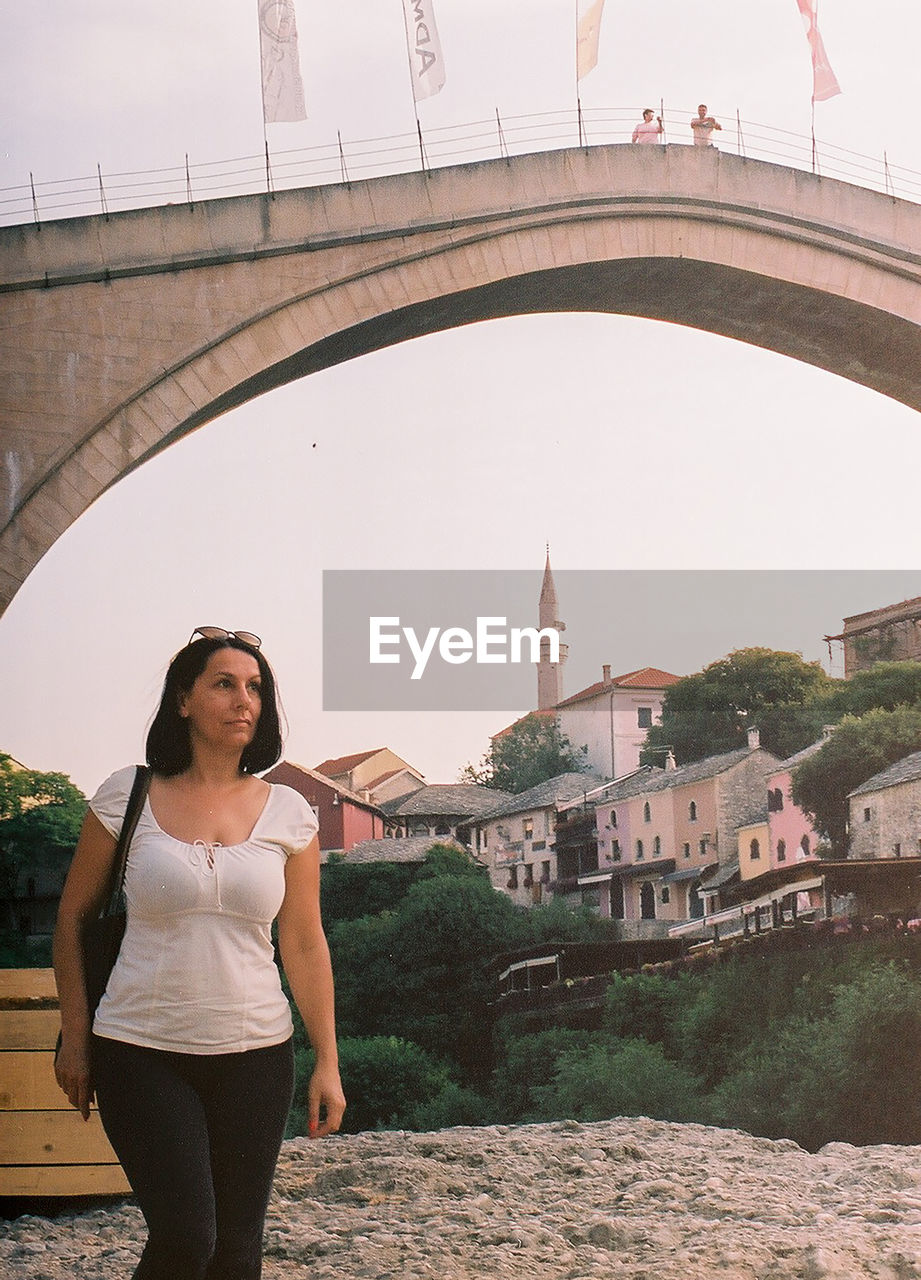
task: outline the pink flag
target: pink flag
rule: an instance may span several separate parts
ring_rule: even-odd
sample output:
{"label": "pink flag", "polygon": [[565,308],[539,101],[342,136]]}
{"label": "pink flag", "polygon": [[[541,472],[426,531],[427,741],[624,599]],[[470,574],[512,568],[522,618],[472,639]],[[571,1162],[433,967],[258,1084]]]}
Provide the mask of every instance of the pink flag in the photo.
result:
{"label": "pink flag", "polygon": [[811,50],[814,80],[813,101],[824,101],[842,93],[827,57],[822,39],[817,26],[817,16],[818,0],[796,0],[806,28],[807,39]]}
{"label": "pink flag", "polygon": [[577,0],[577,80],[580,80],[597,65],[601,23],[604,0]]}

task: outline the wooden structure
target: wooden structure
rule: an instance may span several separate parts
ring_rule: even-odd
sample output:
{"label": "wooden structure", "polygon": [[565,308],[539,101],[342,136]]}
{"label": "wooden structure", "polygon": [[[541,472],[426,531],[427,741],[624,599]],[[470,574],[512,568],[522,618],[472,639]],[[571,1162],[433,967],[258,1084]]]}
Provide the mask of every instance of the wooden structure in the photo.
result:
{"label": "wooden structure", "polygon": [[49,969],[0,970],[0,1197],[130,1194],[130,1187],[104,1132],[96,1109],[86,1123],[58,1087],[53,1070],[54,1047],[60,1024],[53,971]]}

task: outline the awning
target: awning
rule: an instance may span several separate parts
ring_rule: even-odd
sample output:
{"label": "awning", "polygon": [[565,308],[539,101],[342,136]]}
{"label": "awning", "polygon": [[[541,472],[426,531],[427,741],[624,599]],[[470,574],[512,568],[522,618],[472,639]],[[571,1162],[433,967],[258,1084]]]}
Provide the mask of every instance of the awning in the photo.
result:
{"label": "awning", "polygon": [[581,886],[602,883],[610,881],[614,872],[613,868],[586,873],[578,877],[578,884]]}
{"label": "awning", "polygon": [[810,880],[795,882],[787,886],[778,888],[756,899],[745,901],[741,901],[736,905],[735,909],[743,913],[770,906],[798,892],[822,888],[824,883],[824,877],[817,877]]}
{"label": "awning", "polygon": [[676,883],[703,877],[711,872],[716,864],[711,863],[682,869],[668,874],[662,877],[663,883],[667,884]]}
{"label": "awning", "polygon": [[612,868],[610,874],[622,879],[635,878],[639,876],[650,878],[661,879],[666,875],[675,871],[676,865],[675,858],[638,862]]}

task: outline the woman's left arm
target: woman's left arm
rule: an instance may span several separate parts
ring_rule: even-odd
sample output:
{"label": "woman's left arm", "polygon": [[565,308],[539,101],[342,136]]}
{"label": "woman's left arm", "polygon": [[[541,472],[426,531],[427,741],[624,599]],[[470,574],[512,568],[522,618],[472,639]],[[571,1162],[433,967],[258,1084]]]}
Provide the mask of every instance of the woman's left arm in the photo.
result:
{"label": "woman's left arm", "polygon": [[[339,1075],[335,1030],[333,977],[329,951],[320,916],[320,871],[319,840],[315,838],[306,849],[288,858],[285,871],[285,895],[278,918],[278,936],[282,962],[291,990],[316,1056],[316,1064],[309,1087],[309,1131],[311,1137],[320,1137],[339,1129],[346,1104]],[[321,1108],[325,1108],[325,1115],[321,1121]]]}

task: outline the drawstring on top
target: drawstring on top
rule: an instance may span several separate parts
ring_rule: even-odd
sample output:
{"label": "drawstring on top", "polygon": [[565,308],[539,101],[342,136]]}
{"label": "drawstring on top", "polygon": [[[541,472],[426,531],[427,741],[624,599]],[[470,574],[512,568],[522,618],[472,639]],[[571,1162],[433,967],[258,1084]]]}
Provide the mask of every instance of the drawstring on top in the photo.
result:
{"label": "drawstring on top", "polygon": [[220,888],[215,851],[221,847],[220,842],[213,843],[200,839],[196,839],[190,848],[189,860],[192,866],[204,876],[213,876],[215,880],[217,893],[217,906],[221,908]]}

